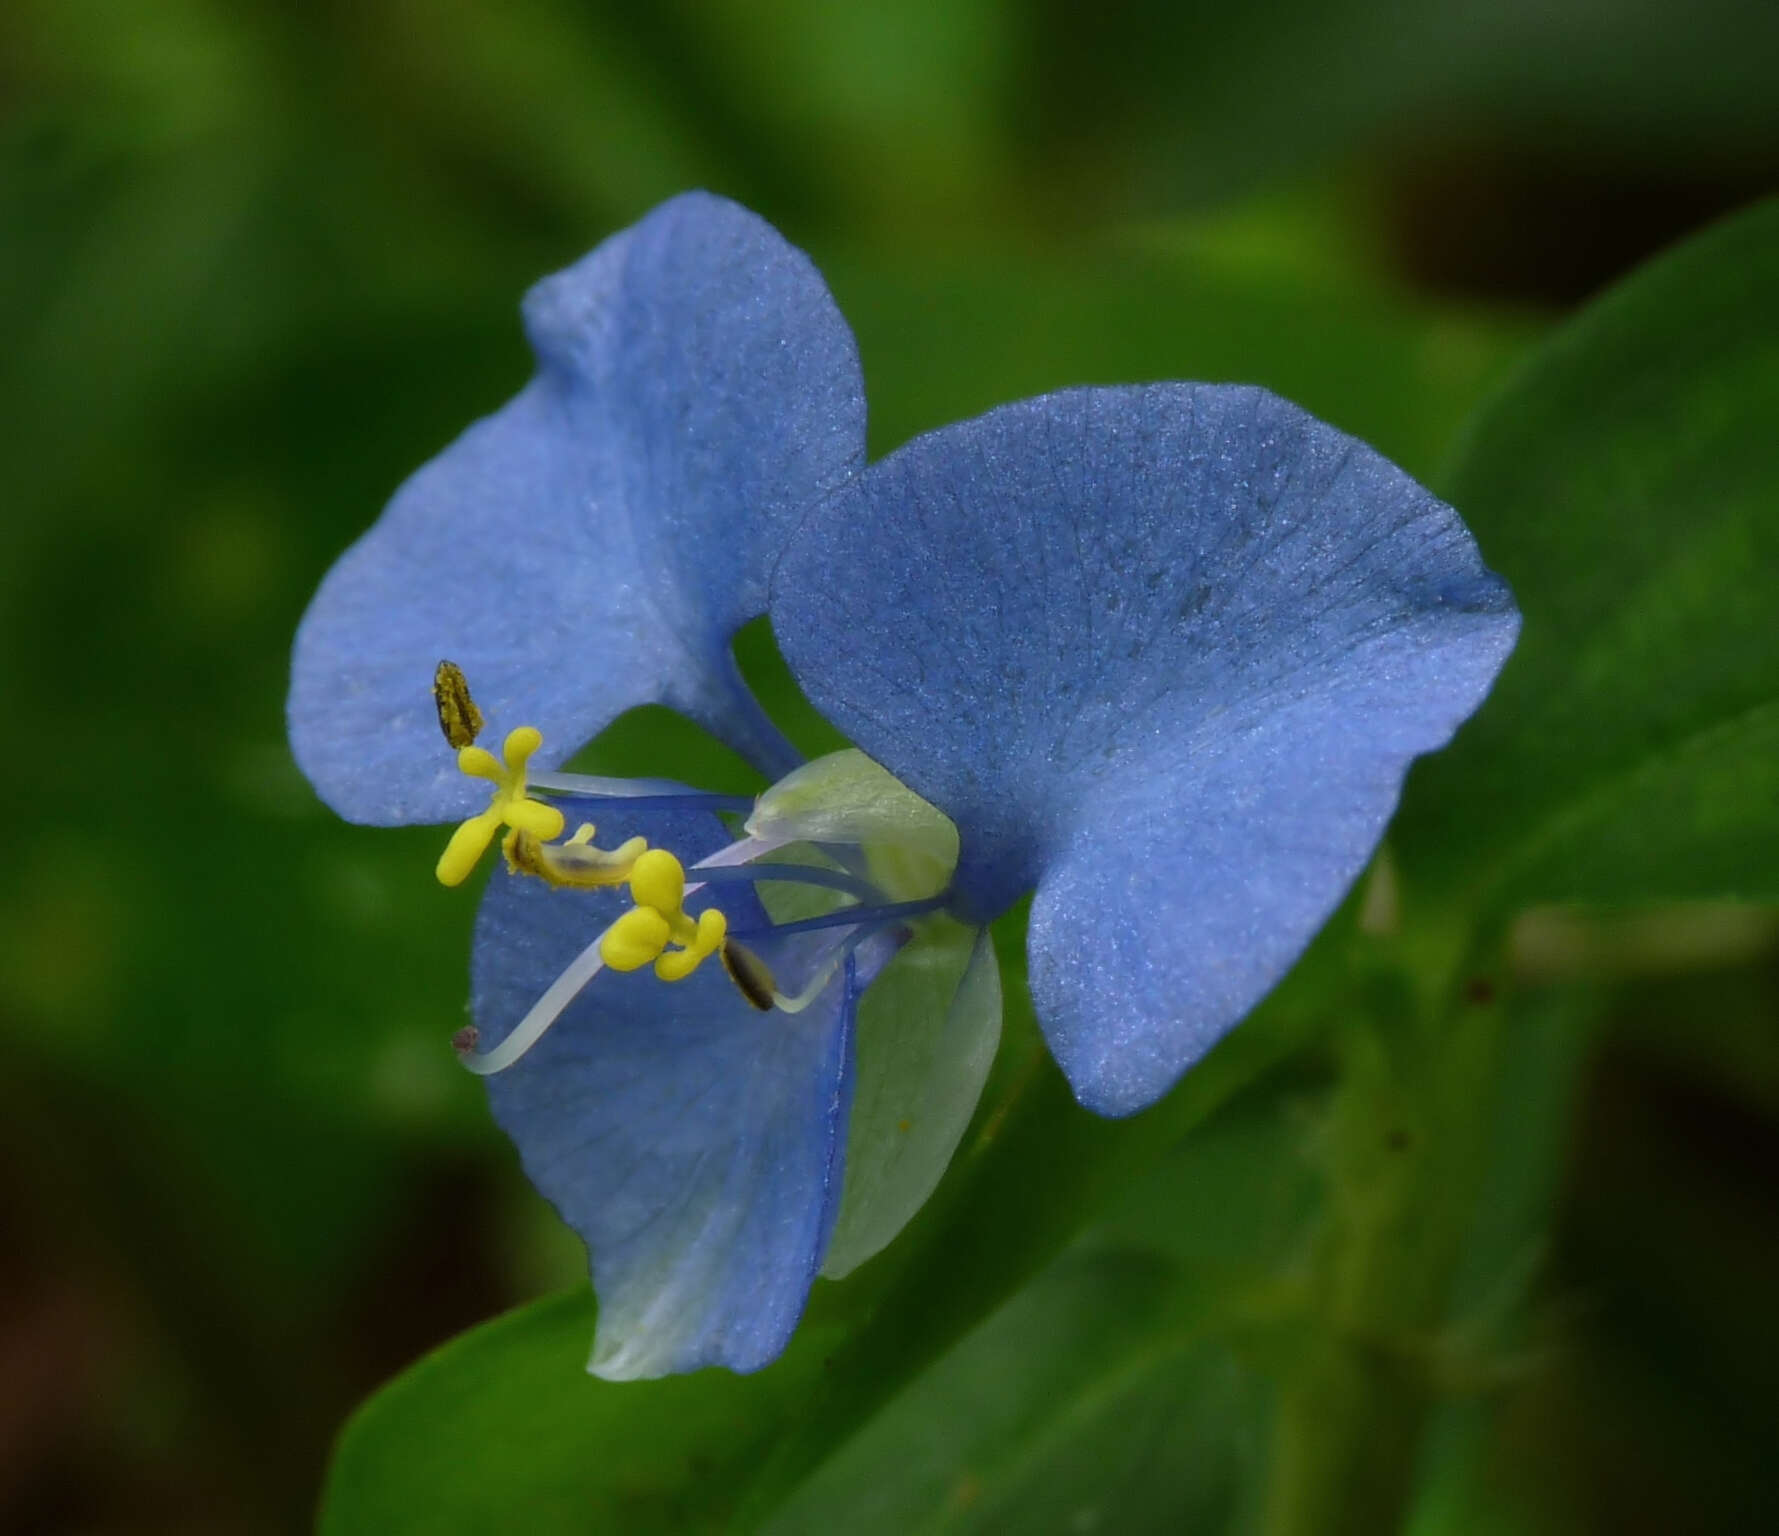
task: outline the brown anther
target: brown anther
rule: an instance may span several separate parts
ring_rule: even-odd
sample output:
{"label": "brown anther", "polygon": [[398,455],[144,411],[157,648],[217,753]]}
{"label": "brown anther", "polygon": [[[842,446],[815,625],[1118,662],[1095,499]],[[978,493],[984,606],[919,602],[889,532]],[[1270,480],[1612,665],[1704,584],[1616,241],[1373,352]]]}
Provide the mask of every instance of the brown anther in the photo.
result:
{"label": "brown anther", "polygon": [[774,1004],[775,981],[765,963],[748,949],[732,940],[725,940],[720,950],[721,961],[726,972],[750,1005],[761,1011],[770,1011]]}
{"label": "brown anther", "polygon": [[470,693],[464,673],[455,663],[441,659],[436,668],[433,689],[439,724],[446,741],[456,751],[474,743],[484,724],[484,720]]}

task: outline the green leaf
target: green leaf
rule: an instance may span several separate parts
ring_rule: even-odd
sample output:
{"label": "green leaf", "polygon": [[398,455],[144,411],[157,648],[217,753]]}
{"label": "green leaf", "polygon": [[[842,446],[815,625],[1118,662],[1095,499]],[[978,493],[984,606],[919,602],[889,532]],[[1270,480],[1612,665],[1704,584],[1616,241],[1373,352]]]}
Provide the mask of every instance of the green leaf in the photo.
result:
{"label": "green leaf", "polygon": [[[1302,1265],[1320,1184],[1297,1093],[1275,1089],[1245,1095],[1176,1147],[1107,1212],[1106,1219],[885,1406],[783,1503],[762,1528],[773,1536],[841,1530],[852,1533],[985,1532],[1059,1529],[1247,1531],[1257,1515],[1271,1381],[1265,1340],[1293,1341],[1304,1324]],[[1295,1348],[1273,1349],[1273,1359],[1295,1358]]]}
{"label": "green leaf", "polygon": [[772,1536],[825,1532],[1025,1531],[1099,1515],[1103,1530],[1153,1529],[1156,1514],[1171,1513],[1174,1529],[1213,1529],[1243,1480],[1238,1451],[1252,1384],[1220,1340],[1209,1338],[1171,1263],[1144,1249],[1116,1249],[1066,1256],[911,1386],[761,1528]]}
{"label": "green leaf", "polygon": [[593,1295],[585,1288],[524,1307],[445,1345],[379,1392],[350,1420],[338,1444],[323,1500],[323,1536],[400,1533],[617,1530],[633,1533],[718,1530],[728,1525],[728,1503],[746,1467],[757,1461],[776,1428],[806,1395],[833,1340],[831,1332],[806,1325],[783,1359],[751,1378],[716,1370],[651,1382],[611,1384],[588,1375],[584,1368],[596,1318]]}
{"label": "green leaf", "polygon": [[1494,695],[1451,750],[1418,766],[1396,830],[1405,873],[1435,888],[1509,880],[1514,900],[1575,899],[1631,903],[1706,896],[1779,897],[1779,764],[1772,706],[1779,697],[1779,628],[1771,609],[1779,573],[1779,205],[1770,201],[1706,233],[1633,277],[1562,331],[1472,426],[1447,491],[1476,532],[1486,558],[1511,581],[1526,618],[1522,638]]}
{"label": "green leaf", "polygon": [[1573,902],[1603,909],[1642,902],[1729,899],[1756,902],[1779,902],[1779,699],[1692,735],[1669,752],[1650,755],[1620,775],[1606,778],[1547,825],[1510,874],[1504,894],[1523,900]]}

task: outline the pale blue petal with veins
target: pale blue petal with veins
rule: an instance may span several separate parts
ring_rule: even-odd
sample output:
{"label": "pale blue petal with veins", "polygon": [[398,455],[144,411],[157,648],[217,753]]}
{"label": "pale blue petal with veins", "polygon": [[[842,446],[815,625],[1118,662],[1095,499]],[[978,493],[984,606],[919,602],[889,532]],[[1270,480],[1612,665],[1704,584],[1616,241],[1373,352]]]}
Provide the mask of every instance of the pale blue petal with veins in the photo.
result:
{"label": "pale blue petal with veins", "polygon": [[1049,1043],[1084,1104],[1105,1114],[1128,1113],[1154,1101],[1281,977],[1372,855],[1414,755],[1441,746],[1484,697],[1517,635],[1518,613],[1455,513],[1366,446],[1260,389],[1183,384],[1070,391],[1019,403],[922,437],[873,467],[794,539],[775,577],[771,614],[782,650],[811,701],[856,744],[958,823],[958,906],[983,921],[1035,887],[1028,946],[1033,1001]]}
{"label": "pale blue petal with veins", "polygon": [[701,192],[678,197],[529,292],[524,315],[539,371],[515,399],[467,432],[402,486],[379,521],[331,569],[297,632],[288,715],[296,759],[327,802],[350,819],[381,824],[448,820],[476,809],[476,797],[440,746],[427,689],[441,657],[463,667],[488,718],[541,728],[540,768],[559,763],[628,707],[670,704],[726,739],[774,778],[797,760],[740,681],[729,648],[736,629],[763,611],[767,576],[793,524],[857,473],[864,458],[864,403],[854,342],[814,266],[754,214]]}

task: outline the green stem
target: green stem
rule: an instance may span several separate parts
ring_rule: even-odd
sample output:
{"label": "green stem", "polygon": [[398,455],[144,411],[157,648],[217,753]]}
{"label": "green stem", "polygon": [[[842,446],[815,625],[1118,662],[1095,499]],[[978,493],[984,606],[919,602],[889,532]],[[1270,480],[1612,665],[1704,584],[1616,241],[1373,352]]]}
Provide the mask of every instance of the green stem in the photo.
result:
{"label": "green stem", "polygon": [[1496,1390],[1505,1376],[1489,1362],[1506,1360],[1524,1344],[1527,1291],[1537,1272],[1560,1179],[1577,1090],[1593,1036],[1594,996],[1587,988],[1567,987],[1538,993],[1510,1013],[1487,1177],[1450,1291],[1446,1324],[1460,1351],[1460,1361],[1472,1366],[1435,1408],[1421,1447],[1412,1505],[1405,1527],[1411,1536],[1430,1536],[1459,1528],[1459,1519],[1474,1515],[1484,1497],[1480,1477]]}
{"label": "green stem", "polygon": [[1343,1034],[1344,1068],[1332,1108],[1330,1131],[1330,1213],[1316,1260],[1322,1315],[1316,1343],[1281,1397],[1263,1527],[1267,1536],[1335,1536],[1348,1531],[1373,1536],[1397,1529],[1409,1504],[1424,1427],[1441,1388],[1450,1292],[1490,1168],[1504,1095],[1524,1093],[1515,1066],[1514,1007],[1499,1000],[1499,966],[1468,968],[1447,1008],[1428,1011],[1389,982],[1377,982],[1362,1016]]}

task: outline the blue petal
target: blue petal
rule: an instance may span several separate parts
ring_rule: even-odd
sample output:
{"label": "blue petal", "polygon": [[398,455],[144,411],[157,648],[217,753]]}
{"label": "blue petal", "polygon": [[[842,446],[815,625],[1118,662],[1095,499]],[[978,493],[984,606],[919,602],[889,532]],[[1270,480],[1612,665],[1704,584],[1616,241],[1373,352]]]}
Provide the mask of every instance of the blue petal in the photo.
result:
{"label": "blue petal", "polygon": [[527,295],[524,321],[540,366],[532,382],[499,412],[474,426],[400,488],[380,520],[329,572],[298,631],[288,711],[297,760],[328,802],[348,818],[382,824],[453,819],[478,809],[484,797],[462,781],[439,735],[428,690],[438,660],[462,666],[494,733],[531,723],[545,734],[539,768],[559,763],[628,707],[661,701],[696,719],[776,777],[796,760],[741,685],[729,648],[735,629],[764,610],[766,577],[793,522],[852,476],[863,462],[864,407],[854,342],[814,266],[753,214],[707,194],[687,194],[663,206]]}
{"label": "blue petal", "polygon": [[[1085,1105],[1112,1114],[1149,1104],[1277,981],[1361,869],[1382,833],[1411,757],[1440,746],[1482,699],[1511,648],[1519,622],[1506,586],[1486,570],[1458,516],[1367,447],[1260,389],[1163,385],[1067,392],[1020,403],[917,440],[872,469],[792,544],[775,580],[772,615],[779,643],[811,700],[858,745],[960,826],[959,908],[982,921],[1036,886],[1029,941],[1034,1001],[1053,1050]],[[836,589],[848,571],[869,577]]]}
{"label": "blue petal", "polygon": [[[801,1313],[837,1213],[849,1105],[855,988],[850,973],[801,1014],[756,1012],[712,960],[684,982],[662,984],[647,970],[626,975],[601,971],[545,1037],[518,1064],[487,1080],[494,1115],[519,1149],[526,1174],[588,1245],[600,1307],[592,1370],[618,1380],[724,1365],[741,1372],[759,1369],[781,1353]],[[473,1007],[484,1050],[497,1044],[567,963],[629,903],[610,894],[557,891],[501,871],[490,884],[477,922]],[[681,816],[670,825],[612,826],[610,841],[641,829],[689,859],[725,840],[715,819]],[[763,919],[751,892],[725,885],[722,904],[736,926]]]}

